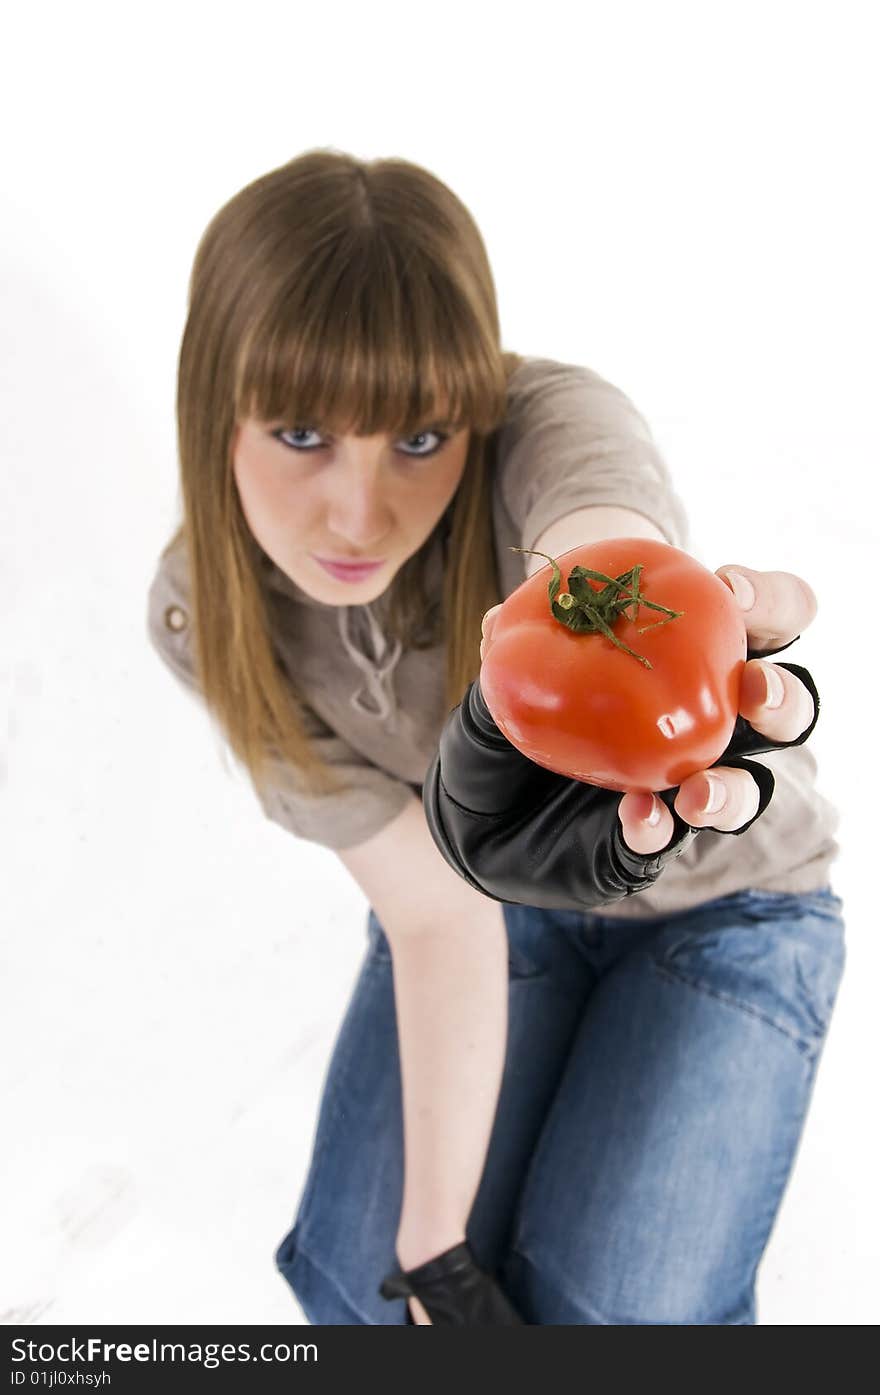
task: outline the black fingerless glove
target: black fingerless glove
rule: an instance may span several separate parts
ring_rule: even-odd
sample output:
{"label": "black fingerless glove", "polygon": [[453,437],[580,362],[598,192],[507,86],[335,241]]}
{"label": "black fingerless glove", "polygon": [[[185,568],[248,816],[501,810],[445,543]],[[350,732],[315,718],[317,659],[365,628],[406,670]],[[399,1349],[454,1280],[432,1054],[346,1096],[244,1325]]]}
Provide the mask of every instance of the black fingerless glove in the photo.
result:
{"label": "black fingerless glove", "polygon": [[[617,810],[623,795],[550,771],[527,758],[510,743],[493,720],[476,679],[448,717],[423,784],[422,798],[429,830],[445,859],[469,884],[493,900],[557,910],[589,910],[618,900],[652,886],[668,863],[680,857],[701,830],[686,823],[672,807],[680,786],[656,793],[672,814],[675,829],[668,845],[657,854],[641,855],[626,846]],[[746,757],[804,743],[814,728],[819,714],[819,696],[809,671],[796,664],[780,664],[805,683],[816,705],[811,725],[793,742],[775,742],[760,733],[739,713],[729,745],[714,764],[746,769],[757,782],[761,801],[754,817],[732,833],[743,834],[767,808],[776,783],[771,769]],[[747,659],[763,658],[790,646],[747,653]]]}
{"label": "black fingerless glove", "polygon": [[414,1296],[422,1303],[433,1325],[526,1325],[492,1277],[477,1265],[469,1244],[466,1240],[407,1272],[398,1268],[384,1278],[379,1288],[380,1295],[387,1299]]}

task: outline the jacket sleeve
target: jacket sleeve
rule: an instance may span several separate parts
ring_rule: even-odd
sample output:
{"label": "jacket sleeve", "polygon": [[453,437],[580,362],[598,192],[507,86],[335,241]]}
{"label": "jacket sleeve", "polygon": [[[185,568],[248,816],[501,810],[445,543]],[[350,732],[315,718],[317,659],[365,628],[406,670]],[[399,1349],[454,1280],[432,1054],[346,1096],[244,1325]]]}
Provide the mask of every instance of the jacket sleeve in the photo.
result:
{"label": "jacket sleeve", "polygon": [[668,466],[645,419],[627,394],[586,366],[539,358],[527,361],[517,372],[507,415],[498,437],[496,487],[500,501],[516,528],[523,548],[531,549],[543,531],[570,511],[591,505],[624,507],[646,515],[673,545],[688,551],[690,542],[688,518],[682,501],[676,492]]}
{"label": "jacket sleeve", "polygon": [[191,646],[191,634],[189,622],[190,596],[185,564],[178,553],[169,553],[160,560],[148,591],[147,620],[147,633],[150,644],[181,685],[191,694],[200,695],[195,662]]}

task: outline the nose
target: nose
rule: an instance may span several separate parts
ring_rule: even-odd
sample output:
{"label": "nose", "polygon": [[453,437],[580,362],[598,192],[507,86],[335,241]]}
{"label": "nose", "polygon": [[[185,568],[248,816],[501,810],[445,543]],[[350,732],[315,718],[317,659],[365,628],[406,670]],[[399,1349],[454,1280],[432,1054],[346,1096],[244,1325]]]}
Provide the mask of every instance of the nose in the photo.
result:
{"label": "nose", "polygon": [[380,451],[357,446],[349,454],[345,462],[336,470],[328,510],[328,529],[330,534],[344,541],[359,552],[373,555],[388,535],[391,527],[391,512],[386,499],[386,487],[382,477]]}

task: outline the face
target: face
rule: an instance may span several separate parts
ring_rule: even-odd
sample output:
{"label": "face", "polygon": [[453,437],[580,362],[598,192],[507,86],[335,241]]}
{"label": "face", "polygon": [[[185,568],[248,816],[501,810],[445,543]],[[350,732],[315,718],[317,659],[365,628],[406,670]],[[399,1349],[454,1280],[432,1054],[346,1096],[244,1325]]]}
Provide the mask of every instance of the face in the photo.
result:
{"label": "face", "polygon": [[[276,565],[308,595],[331,605],[363,604],[385,592],[397,570],[425,543],[455,493],[464,470],[471,431],[432,425],[407,438],[333,436],[311,427],[290,428],[249,418],[238,424],[233,440],[233,470],[245,516],[255,539]],[[359,578],[343,579],[327,571],[318,559],[337,561],[381,561],[381,565]]]}

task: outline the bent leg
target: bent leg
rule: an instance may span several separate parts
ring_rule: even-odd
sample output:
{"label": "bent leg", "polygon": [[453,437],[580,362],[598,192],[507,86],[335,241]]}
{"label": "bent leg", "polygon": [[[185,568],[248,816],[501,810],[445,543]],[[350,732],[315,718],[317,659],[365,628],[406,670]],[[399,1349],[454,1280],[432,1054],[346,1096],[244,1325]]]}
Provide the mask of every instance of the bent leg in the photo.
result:
{"label": "bent leg", "polygon": [[591,996],[523,1188],[502,1283],[528,1321],[541,1324],[747,1324],[756,1322],[754,1289],[757,1270],[792,1169],[845,959],[839,899],[826,892],[800,897],[747,891],[699,907],[684,915],[649,923],[632,948],[609,969]]}
{"label": "bent leg", "polygon": [[[392,963],[387,940],[372,909],[367,920],[370,944],[336,1040],[325,1079],[308,1175],[294,1224],[276,1251],[275,1260],[311,1324],[405,1324],[408,1304],[382,1299],[377,1290],[384,1273],[396,1267],[395,1244],[403,1192],[403,1125]],[[484,1170],[466,1230],[477,1260],[488,1269],[496,1266],[505,1245],[517,1196],[580,1015],[583,999],[596,979],[564,932],[580,924],[580,917],[517,906],[504,906],[509,948],[508,1042],[501,1090]]]}

